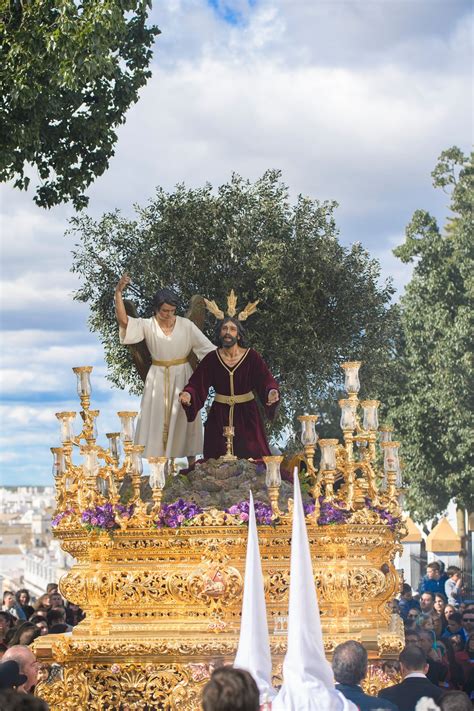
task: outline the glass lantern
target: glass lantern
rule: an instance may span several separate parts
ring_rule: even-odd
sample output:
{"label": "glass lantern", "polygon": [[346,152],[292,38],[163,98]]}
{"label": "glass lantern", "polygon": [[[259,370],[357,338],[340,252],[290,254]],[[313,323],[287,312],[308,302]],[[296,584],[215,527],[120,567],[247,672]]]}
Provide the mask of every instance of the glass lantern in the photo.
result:
{"label": "glass lantern", "polygon": [[374,431],[378,430],[378,409],[380,405],[380,401],[374,400],[367,400],[360,403],[364,410],[363,419],[363,429],[365,432]]}
{"label": "glass lantern", "polygon": [[316,444],[318,437],[315,426],[316,422],[320,416],[317,415],[305,415],[297,417],[301,423],[302,427],[301,436],[301,441],[304,446],[313,446]]}
{"label": "glass lantern", "polygon": [[332,471],[336,470],[336,448],[338,444],[338,439],[320,439],[319,444],[321,451],[321,460],[320,467],[321,471]]}
{"label": "glass lantern", "polygon": [[393,427],[386,425],[384,425],[379,427],[380,441],[381,443],[388,442],[390,442],[392,438],[393,428]]}
{"label": "glass lantern", "polygon": [[62,412],[56,413],[56,417],[60,422],[60,437],[63,444],[69,443],[74,440],[73,422],[76,416],[76,412]]}
{"label": "glass lantern", "polygon": [[64,455],[63,449],[59,447],[50,448],[53,455],[53,464],[52,473],[54,477],[59,476],[65,472],[65,468]]}
{"label": "glass lantern", "polygon": [[77,375],[77,391],[79,396],[81,397],[85,396],[89,397],[91,393],[92,389],[91,388],[90,375],[92,371],[92,366],[85,366],[81,367],[77,367],[73,368],[73,372]]}
{"label": "glass lantern", "polygon": [[164,489],[166,481],[165,470],[167,462],[167,457],[149,457],[148,460],[150,468],[150,472],[149,483],[152,488]]}
{"label": "glass lantern", "polygon": [[341,408],[341,413],[340,426],[343,431],[352,431],[356,428],[355,403],[352,401],[347,399],[343,399],[338,401]]}
{"label": "glass lantern", "polygon": [[123,442],[129,442],[133,441],[135,433],[135,425],[134,420],[138,413],[136,412],[127,412],[123,411],[117,413],[121,421],[121,431],[120,435]]}
{"label": "glass lantern", "polygon": [[357,394],[360,389],[359,370],[362,362],[358,361],[354,361],[352,362],[348,362],[341,364],[341,368],[344,370],[345,376],[345,383],[344,388],[348,394]]}
{"label": "glass lantern", "polygon": [[144,445],[134,445],[132,453],[132,468],[133,472],[141,476],[143,469],[142,454],[144,450]]}
{"label": "glass lantern", "polygon": [[120,433],[107,433],[106,436],[109,442],[109,447],[111,455],[117,462],[120,457]]}
{"label": "glass lantern", "polygon": [[276,456],[264,456],[263,460],[266,466],[266,487],[279,487],[281,484],[281,480],[280,465],[283,460],[283,456],[280,455]]}
{"label": "glass lantern", "polygon": [[383,442],[382,445],[384,453],[384,471],[387,475],[390,472],[396,472],[398,475],[400,472],[400,467],[398,451],[400,446],[399,442],[389,441],[391,442]]}
{"label": "glass lantern", "polygon": [[84,457],[83,469],[86,476],[91,476],[95,475],[99,465],[98,461],[97,452],[97,448],[93,446],[86,446],[81,448],[81,453]]}

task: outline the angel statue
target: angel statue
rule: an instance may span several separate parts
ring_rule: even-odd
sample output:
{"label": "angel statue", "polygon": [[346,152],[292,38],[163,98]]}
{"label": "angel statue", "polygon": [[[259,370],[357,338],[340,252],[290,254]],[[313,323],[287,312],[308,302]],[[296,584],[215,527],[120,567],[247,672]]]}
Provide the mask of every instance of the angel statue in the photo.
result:
{"label": "angel statue", "polygon": [[[176,315],[178,300],[176,292],[166,288],[158,290],[152,300],[154,315],[149,319],[136,318],[133,303],[123,300],[123,290],[132,283],[130,277],[124,273],[115,288],[115,305],[121,344],[130,345],[137,370],[144,381],[144,388],[134,443],[146,446],[143,454],[144,458],[164,456],[171,458],[186,456],[191,465],[197,455],[203,452],[203,433],[201,417],[189,424],[177,398],[192,374],[196,359],[201,360],[216,348],[191,319],[196,320],[195,312],[201,312],[201,328],[204,321],[204,306],[199,310],[199,297],[193,297],[188,319]],[[198,302],[193,312],[193,300]]]}

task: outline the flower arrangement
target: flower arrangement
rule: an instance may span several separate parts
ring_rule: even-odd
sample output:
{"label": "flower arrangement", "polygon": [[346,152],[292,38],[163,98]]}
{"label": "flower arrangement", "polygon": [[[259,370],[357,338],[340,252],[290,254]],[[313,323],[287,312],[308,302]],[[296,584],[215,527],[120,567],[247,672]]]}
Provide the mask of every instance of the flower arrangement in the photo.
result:
{"label": "flower arrangement", "polygon": [[319,498],[320,504],[320,514],[318,520],[318,525],[341,524],[346,523],[352,512],[345,508],[345,503],[341,500],[336,499],[332,501],[326,501],[323,496]]}
{"label": "flower arrangement", "polygon": [[59,513],[52,519],[51,524],[52,527],[55,528],[60,524],[62,520],[68,517],[68,516],[75,515],[76,511],[72,508],[68,508],[63,511]]}
{"label": "flower arrangement", "polygon": [[392,531],[396,529],[399,524],[401,520],[400,517],[394,516],[380,506],[374,506],[371,501],[367,496],[365,499],[365,504],[368,509],[373,511],[379,515],[383,522],[387,524]]}
{"label": "flower arrangement", "polygon": [[114,505],[110,503],[107,503],[102,506],[98,505],[91,509],[87,509],[81,513],[81,523],[88,531],[111,531],[118,528],[117,516],[123,519],[130,519],[133,514],[134,508],[134,504],[127,506],[119,504]]}
{"label": "flower arrangement", "polygon": [[[256,519],[257,524],[273,525],[276,523],[272,518],[272,512],[271,505],[259,501],[255,501],[254,504]],[[224,511],[230,514],[239,517],[242,523],[248,522],[249,516],[249,501],[245,501],[245,500],[233,505]]]}
{"label": "flower arrangement", "polygon": [[172,503],[163,505],[160,511],[156,524],[158,528],[168,527],[173,528],[178,528],[183,525],[185,525],[193,518],[203,512],[203,509],[192,501],[186,501],[181,498]]}

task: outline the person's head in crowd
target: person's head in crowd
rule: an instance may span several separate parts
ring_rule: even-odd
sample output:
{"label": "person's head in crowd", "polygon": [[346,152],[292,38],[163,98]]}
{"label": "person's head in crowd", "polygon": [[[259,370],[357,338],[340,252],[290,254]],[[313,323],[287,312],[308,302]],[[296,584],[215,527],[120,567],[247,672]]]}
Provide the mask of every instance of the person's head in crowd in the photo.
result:
{"label": "person's head in crowd", "polygon": [[422,649],[426,656],[428,656],[433,648],[434,642],[435,642],[435,638],[433,634],[430,630],[425,630],[421,629],[419,632],[418,646]]}
{"label": "person's head in crowd", "polygon": [[49,593],[45,593],[39,597],[36,603],[35,608],[36,611],[43,609],[49,609],[51,606],[50,597]]}
{"label": "person's head in crowd", "polygon": [[66,623],[72,626],[76,625],[84,619],[85,615],[83,611],[80,606],[67,600],[65,607],[66,613]]}
{"label": "person's head in crowd", "polygon": [[51,629],[54,625],[61,624],[65,624],[66,620],[66,613],[64,608],[53,608],[48,611],[46,619],[49,628]]}
{"label": "person's head in crowd", "polygon": [[446,596],[441,593],[435,593],[433,606],[436,613],[440,615],[442,615],[446,606],[447,602],[447,600]]}
{"label": "person's head in crowd", "polygon": [[41,699],[31,694],[23,693],[20,694],[13,690],[8,689],[0,691],[0,709],[3,711],[49,711],[49,707],[47,703]]}
{"label": "person's head in crowd", "polygon": [[50,602],[50,607],[53,609],[61,608],[64,609],[64,601],[62,597],[59,592],[56,591],[49,594]]}
{"label": "person's head in crowd", "polygon": [[416,626],[418,619],[422,613],[418,610],[416,609],[412,609],[407,612],[406,620],[406,624],[407,628],[413,628]]}
{"label": "person's head in crowd", "polygon": [[7,610],[15,607],[16,602],[14,593],[12,591],[6,590],[3,594],[3,605]]}
{"label": "person's head in crowd", "polygon": [[48,634],[48,625],[47,620],[45,617],[38,615],[33,615],[29,621],[34,624],[36,628],[40,630],[40,635],[44,635]]}
{"label": "person's head in crowd", "polygon": [[427,630],[434,631],[434,623],[433,618],[431,614],[425,614],[423,613],[418,617],[417,624],[419,628]]}
{"label": "person's head in crowd", "polygon": [[465,644],[465,643],[461,635],[457,634],[458,635],[450,635],[449,640],[453,649],[455,653],[460,652],[464,650]]}
{"label": "person's head in crowd", "polygon": [[30,645],[40,634],[40,632],[34,624],[30,621],[20,622],[14,629],[14,633],[9,640],[8,646],[11,647],[17,645]]}
{"label": "person's head in crowd", "polygon": [[416,672],[426,674],[428,670],[427,658],[425,652],[418,646],[414,645],[410,645],[405,647],[399,655],[399,659],[402,676],[404,677],[411,673]]}
{"label": "person's head in crowd", "polygon": [[259,711],[259,691],[256,682],[247,671],[226,666],[214,670],[209,681],[203,689],[202,702],[203,711]]}
{"label": "person's head in crowd", "polygon": [[49,634],[62,634],[66,632],[70,631],[68,625],[64,623],[57,623],[49,627]]}
{"label": "person's head in crowd", "polygon": [[2,662],[12,660],[17,662],[20,668],[20,673],[26,676],[26,681],[20,687],[22,691],[29,692],[37,684],[38,664],[34,655],[30,647],[23,645],[17,645],[8,648],[3,657]]}
{"label": "person's head in crowd", "polygon": [[419,603],[420,601],[421,611],[424,613],[429,613],[433,610],[434,598],[433,594],[429,592],[423,592],[420,596]]}
{"label": "person's head in crowd", "polygon": [[474,661],[474,631],[470,632],[467,640],[465,645],[465,649],[469,655],[470,659]]}
{"label": "person's head in crowd", "polygon": [[434,561],[427,565],[427,570],[426,574],[428,579],[433,580],[439,580],[441,576],[441,567],[438,561]]}
{"label": "person's head in crowd", "polygon": [[5,611],[0,611],[0,641],[6,637],[7,633],[15,624],[15,618],[9,613]]}
{"label": "person's head in crowd", "polygon": [[401,598],[402,598],[408,601],[412,600],[413,596],[412,589],[410,585],[406,583],[404,583],[402,587]]}
{"label": "person's head in crowd", "polygon": [[447,628],[451,634],[455,634],[461,630],[463,626],[463,622],[461,614],[455,611],[449,618],[447,622]]}
{"label": "person's head in crowd", "polygon": [[59,588],[57,583],[50,582],[49,584],[48,582],[46,589],[46,593],[49,594],[53,592],[58,592]]}
{"label": "person's head in crowd", "polygon": [[382,665],[382,670],[387,676],[398,680],[400,672],[400,665],[398,661],[394,660],[384,661]]}
{"label": "person's head in crowd", "polygon": [[420,643],[420,634],[418,630],[407,630],[405,634],[405,644],[406,646],[415,645],[419,645]]}
{"label": "person's head in crowd", "polygon": [[462,578],[462,572],[461,570],[458,566],[452,565],[446,569],[446,574],[448,578],[452,579],[456,582]]}
{"label": "person's head in crowd", "polygon": [[30,595],[29,591],[25,588],[18,590],[15,595],[16,601],[18,605],[19,605],[23,608],[29,605],[30,603]]}
{"label": "person's head in crowd", "polygon": [[0,689],[16,689],[25,683],[27,679],[25,675],[20,674],[20,668],[19,663],[13,660],[11,660],[0,663]]}
{"label": "person's head in crowd", "polygon": [[450,617],[450,616],[456,612],[456,608],[453,605],[447,604],[446,605],[443,613],[446,620],[447,621]]}
{"label": "person's head in crowd", "polygon": [[468,695],[462,691],[456,690],[452,690],[444,693],[438,701],[438,704],[441,711],[472,711],[472,705]]}
{"label": "person's head in crowd", "polygon": [[462,625],[468,634],[469,633],[474,630],[474,609],[466,609],[462,614]]}
{"label": "person's head in crowd", "polygon": [[367,652],[362,644],[354,640],[350,640],[340,644],[335,648],[332,661],[332,666],[335,679],[338,683],[353,686],[358,686],[365,677],[367,673],[368,657]]}

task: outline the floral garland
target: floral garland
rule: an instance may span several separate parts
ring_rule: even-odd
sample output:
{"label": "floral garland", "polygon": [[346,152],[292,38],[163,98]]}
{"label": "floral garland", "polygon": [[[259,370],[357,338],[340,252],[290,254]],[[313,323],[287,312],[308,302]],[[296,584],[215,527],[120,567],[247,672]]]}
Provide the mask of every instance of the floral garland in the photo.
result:
{"label": "floral garland", "polygon": [[51,524],[52,527],[55,528],[60,524],[62,520],[69,516],[74,515],[75,515],[76,511],[72,508],[68,508],[63,511],[59,513],[52,519]]}
{"label": "floral garland", "polygon": [[88,531],[110,531],[119,528],[117,520],[117,516],[123,519],[127,520],[131,518],[133,514],[134,508],[133,504],[127,506],[119,504],[113,505],[109,502],[101,506],[98,505],[91,509],[87,509],[81,513],[81,523]]}
{"label": "floral garland", "polygon": [[183,525],[185,525],[193,518],[203,512],[203,509],[193,502],[191,501],[186,501],[180,498],[175,502],[163,505],[160,511],[156,524],[158,528],[168,527],[173,528],[178,528]]}
{"label": "floral garland", "polygon": [[[275,525],[275,521],[272,517],[272,510],[270,505],[257,500],[254,504],[256,520],[257,524],[271,525]],[[244,500],[226,509],[225,512],[238,517],[242,523],[248,522],[249,516],[249,508],[250,506],[249,501]]]}

